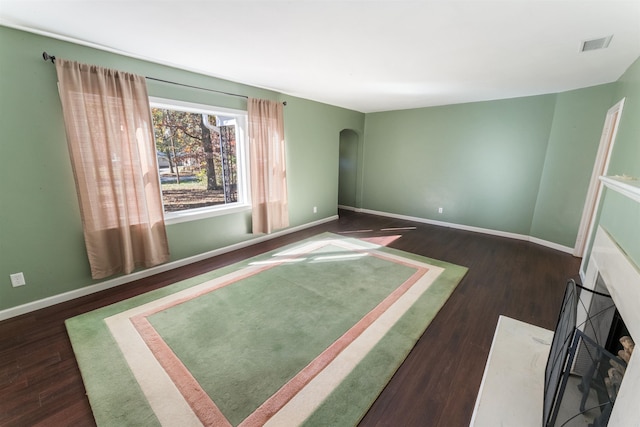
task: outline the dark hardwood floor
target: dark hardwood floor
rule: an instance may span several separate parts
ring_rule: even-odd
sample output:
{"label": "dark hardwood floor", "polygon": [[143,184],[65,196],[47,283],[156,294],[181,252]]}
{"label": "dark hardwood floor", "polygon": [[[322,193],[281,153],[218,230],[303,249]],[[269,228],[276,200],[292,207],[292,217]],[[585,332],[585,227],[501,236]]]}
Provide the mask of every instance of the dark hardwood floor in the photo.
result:
{"label": "dark hardwood floor", "polygon": [[[112,289],[0,322],[0,426],[91,426],[95,425],[75,358],[64,325],[65,319],[279,247],[323,231],[340,232],[354,237],[400,235],[390,247],[466,266],[468,273],[361,422],[360,426],[468,426],[498,317],[502,314],[550,329],[554,328],[566,281],[577,276],[580,260],[570,255],[530,243],[476,233],[345,211],[341,211],[339,220],[163,273]],[[393,227],[417,227],[411,230],[381,231]]]}

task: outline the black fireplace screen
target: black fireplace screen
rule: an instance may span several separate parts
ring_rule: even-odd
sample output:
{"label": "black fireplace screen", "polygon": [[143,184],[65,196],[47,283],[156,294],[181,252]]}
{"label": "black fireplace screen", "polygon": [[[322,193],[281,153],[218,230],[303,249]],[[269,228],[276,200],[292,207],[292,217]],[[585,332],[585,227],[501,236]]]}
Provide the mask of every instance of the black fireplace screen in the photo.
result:
{"label": "black fireplace screen", "polygon": [[567,284],[560,312],[552,342],[545,372],[543,418],[543,427],[554,426],[555,420],[553,414],[559,391],[561,377],[565,367],[568,355],[568,350],[573,340],[576,328],[577,308],[577,291],[575,281],[570,280]]}
{"label": "black fireplace screen", "polygon": [[[602,427],[607,425],[626,365],[624,361],[615,356],[604,347],[595,326],[600,324],[602,318],[610,318],[615,307],[609,295],[583,288],[571,280],[567,284],[549,355],[545,372],[543,415],[543,427],[584,426]],[[595,311],[584,308],[588,315],[584,323],[577,325],[577,305],[582,304],[577,288],[593,293],[590,306],[599,308]],[[576,355],[585,360],[582,368],[577,368]],[[604,341],[611,337],[604,336]]]}

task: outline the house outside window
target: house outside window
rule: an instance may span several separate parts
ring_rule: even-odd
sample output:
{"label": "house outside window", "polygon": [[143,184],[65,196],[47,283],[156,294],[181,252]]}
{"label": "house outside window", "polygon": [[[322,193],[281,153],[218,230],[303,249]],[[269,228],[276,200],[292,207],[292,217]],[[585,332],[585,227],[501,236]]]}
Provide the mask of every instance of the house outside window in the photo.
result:
{"label": "house outside window", "polygon": [[177,101],[154,98],[150,98],[150,102],[157,155],[158,170],[166,221],[170,223],[217,215],[249,206],[247,188],[248,178],[245,153],[246,112]]}

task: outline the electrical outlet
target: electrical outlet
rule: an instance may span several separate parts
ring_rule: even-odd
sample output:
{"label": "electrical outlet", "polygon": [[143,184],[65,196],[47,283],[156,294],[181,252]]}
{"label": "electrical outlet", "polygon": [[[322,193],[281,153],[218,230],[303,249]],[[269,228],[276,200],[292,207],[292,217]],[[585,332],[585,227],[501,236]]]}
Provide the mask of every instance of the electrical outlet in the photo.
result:
{"label": "electrical outlet", "polygon": [[317,213],[317,208],[315,205],[313,208],[313,213]]}
{"label": "electrical outlet", "polygon": [[438,213],[441,214],[443,213],[443,208],[441,207],[438,208]]}
{"label": "electrical outlet", "polygon": [[14,287],[22,286],[26,284],[24,276],[22,272],[18,272],[20,273],[11,274],[10,277],[13,288]]}

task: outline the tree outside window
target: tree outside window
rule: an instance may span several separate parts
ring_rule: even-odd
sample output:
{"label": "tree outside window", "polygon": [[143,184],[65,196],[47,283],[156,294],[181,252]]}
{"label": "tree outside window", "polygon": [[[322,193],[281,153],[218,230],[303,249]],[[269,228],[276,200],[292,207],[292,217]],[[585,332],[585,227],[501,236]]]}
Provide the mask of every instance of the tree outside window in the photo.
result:
{"label": "tree outside window", "polygon": [[156,105],[152,102],[151,107],[155,140],[158,158],[158,166],[165,212],[175,212],[236,203],[240,200],[238,195],[239,185],[239,145],[237,139],[239,128],[236,116],[210,111],[201,111],[191,108],[187,109],[168,105]]}

